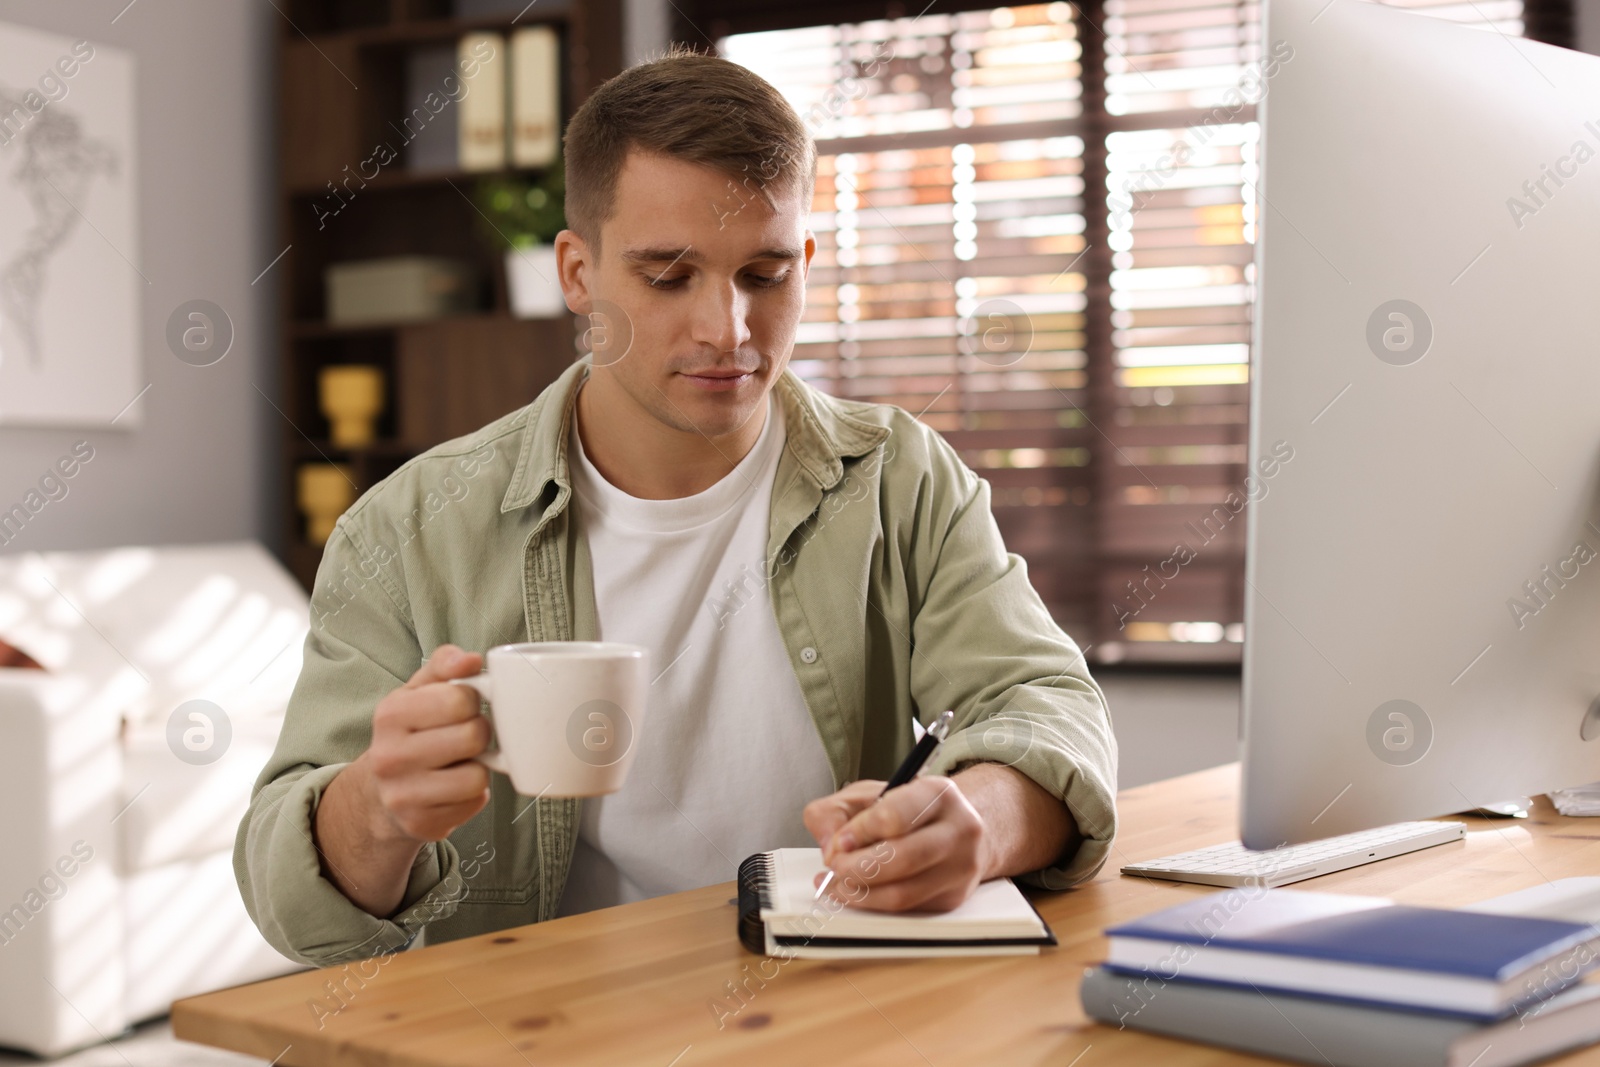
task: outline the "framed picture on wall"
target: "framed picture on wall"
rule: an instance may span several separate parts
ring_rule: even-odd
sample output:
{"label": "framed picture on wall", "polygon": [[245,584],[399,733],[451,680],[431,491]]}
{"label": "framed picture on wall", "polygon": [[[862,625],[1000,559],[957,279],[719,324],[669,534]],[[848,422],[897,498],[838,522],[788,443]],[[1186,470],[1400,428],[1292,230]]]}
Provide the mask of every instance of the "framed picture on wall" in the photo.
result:
{"label": "framed picture on wall", "polygon": [[142,290],[149,284],[139,264],[134,133],[134,63],[129,53],[103,45],[0,22],[0,425],[132,427],[139,418],[139,406],[128,406],[145,384],[140,368]]}

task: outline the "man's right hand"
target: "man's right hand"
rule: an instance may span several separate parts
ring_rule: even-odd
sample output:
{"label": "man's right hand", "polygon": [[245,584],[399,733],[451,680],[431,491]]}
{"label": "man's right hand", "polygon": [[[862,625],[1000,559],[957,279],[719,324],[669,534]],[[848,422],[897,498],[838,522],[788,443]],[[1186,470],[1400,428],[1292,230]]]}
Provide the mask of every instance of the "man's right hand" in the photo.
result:
{"label": "man's right hand", "polygon": [[440,840],[482,810],[489,798],[489,770],[472,758],[485,750],[490,739],[489,722],[480,714],[478,693],[466,687],[448,684],[450,679],[475,675],[482,669],[482,655],[442,644],[405,684],[386,695],[374,710],[372,740],[367,750],[337,775],[326,788],[316,811],[315,835],[325,874],[351,901],[377,917],[387,917],[397,909],[404,894],[413,860],[426,842]]}

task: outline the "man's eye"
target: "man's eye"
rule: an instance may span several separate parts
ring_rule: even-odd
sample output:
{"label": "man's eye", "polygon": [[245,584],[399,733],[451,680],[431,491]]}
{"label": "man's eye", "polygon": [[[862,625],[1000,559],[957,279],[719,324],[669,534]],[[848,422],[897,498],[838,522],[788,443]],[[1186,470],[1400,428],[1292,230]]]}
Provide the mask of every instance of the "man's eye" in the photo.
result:
{"label": "man's eye", "polygon": [[679,288],[686,279],[687,276],[677,276],[669,278],[661,276],[657,276],[648,280],[647,284],[654,288],[668,290]]}
{"label": "man's eye", "polygon": [[747,278],[754,284],[760,287],[774,287],[780,285],[787,280],[790,273],[786,271],[774,276],[769,276],[753,273],[747,274]]}

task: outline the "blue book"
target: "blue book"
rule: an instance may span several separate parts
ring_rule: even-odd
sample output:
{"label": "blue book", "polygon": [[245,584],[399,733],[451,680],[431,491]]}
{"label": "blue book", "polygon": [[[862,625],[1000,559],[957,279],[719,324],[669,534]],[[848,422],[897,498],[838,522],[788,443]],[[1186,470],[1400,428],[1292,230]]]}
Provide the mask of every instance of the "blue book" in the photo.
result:
{"label": "blue book", "polygon": [[1582,983],[1505,1020],[1486,1022],[1433,1013],[1349,1003],[1328,998],[1236,988],[1210,983],[1176,981],[1164,983],[1098,968],[1084,976],[1079,995],[1087,1015],[1106,1025],[1205,1043],[1325,1067],[1518,1067],[1600,1041],[1600,986]]}
{"label": "blue book", "polygon": [[1399,905],[1380,898],[1243,887],[1205,896],[1110,929],[1109,968],[1165,981],[1194,981],[1301,994],[1491,1020],[1562,991],[1600,962],[1600,928],[1558,920]]}

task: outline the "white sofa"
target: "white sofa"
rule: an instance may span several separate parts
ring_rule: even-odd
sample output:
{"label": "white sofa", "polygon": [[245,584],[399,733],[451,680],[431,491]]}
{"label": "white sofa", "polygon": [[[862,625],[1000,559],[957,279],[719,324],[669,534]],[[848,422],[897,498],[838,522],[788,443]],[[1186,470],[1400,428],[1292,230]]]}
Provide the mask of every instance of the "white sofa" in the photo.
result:
{"label": "white sofa", "polygon": [[[172,1000],[300,969],[265,943],[243,908],[231,864],[232,843],[255,777],[271,753],[300,664],[308,617],[307,595],[264,549],[253,543],[0,556],[0,638],[34,657],[46,670],[0,668],[0,978],[0,1045],[49,1057],[114,1036],[135,1023],[166,1013]],[[181,705],[209,701],[184,708],[169,743],[169,720]]]}

